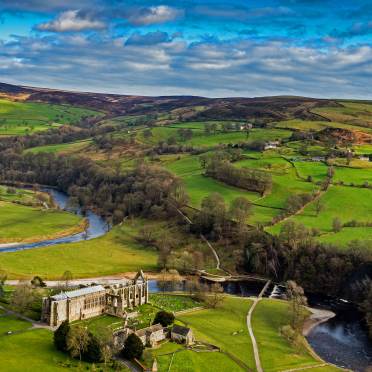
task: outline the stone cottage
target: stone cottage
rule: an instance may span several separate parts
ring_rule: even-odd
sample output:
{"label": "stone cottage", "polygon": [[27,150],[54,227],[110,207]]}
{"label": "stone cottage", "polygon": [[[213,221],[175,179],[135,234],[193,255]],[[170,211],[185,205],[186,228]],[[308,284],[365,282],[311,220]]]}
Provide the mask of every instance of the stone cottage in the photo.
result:
{"label": "stone cottage", "polygon": [[192,330],[189,328],[178,325],[174,325],[172,329],[171,330],[170,336],[171,340],[172,340],[179,343],[183,343],[186,345],[192,345],[194,342],[194,336]]}
{"label": "stone cottage", "polygon": [[162,325],[160,324],[156,324],[149,327],[141,329],[135,332],[135,333],[141,340],[144,345],[145,346],[149,346],[153,347],[157,345],[158,343],[166,338],[166,334]]}

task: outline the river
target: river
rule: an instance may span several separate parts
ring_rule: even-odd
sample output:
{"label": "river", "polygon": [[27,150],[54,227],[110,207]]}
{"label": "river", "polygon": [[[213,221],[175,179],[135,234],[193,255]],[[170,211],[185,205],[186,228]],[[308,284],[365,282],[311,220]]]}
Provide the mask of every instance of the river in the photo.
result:
{"label": "river", "polygon": [[[110,228],[106,221],[100,216],[89,210],[84,216],[84,217],[88,219],[88,227],[86,231],[61,238],[47,240],[31,243],[13,243],[6,246],[4,245],[0,248],[0,252],[11,252],[29,249],[32,249],[49,246],[66,243],[78,242],[84,240],[89,240],[106,234]],[[68,195],[52,188],[43,188],[42,191],[48,192],[53,198],[55,203],[60,209],[65,210],[68,202]],[[80,208],[75,213],[82,215]]]}
{"label": "river", "polygon": [[[335,317],[330,319],[326,322],[316,326],[306,338],[316,353],[326,361],[341,367],[348,368],[356,372],[365,372],[367,367],[372,365],[372,343],[368,338],[366,326],[363,322],[363,317],[353,304],[323,296],[318,296],[307,294],[309,305],[316,308],[324,309],[328,309],[336,313]],[[251,281],[236,281],[232,282],[224,282],[220,283],[223,287],[225,292],[231,294],[245,297],[250,296],[257,296],[263,287],[264,283]],[[176,285],[169,282],[162,282],[154,280],[149,280],[149,292],[174,291],[185,291],[185,282],[181,282]],[[265,297],[278,298],[282,297],[284,290],[284,286],[270,286],[265,294]]]}

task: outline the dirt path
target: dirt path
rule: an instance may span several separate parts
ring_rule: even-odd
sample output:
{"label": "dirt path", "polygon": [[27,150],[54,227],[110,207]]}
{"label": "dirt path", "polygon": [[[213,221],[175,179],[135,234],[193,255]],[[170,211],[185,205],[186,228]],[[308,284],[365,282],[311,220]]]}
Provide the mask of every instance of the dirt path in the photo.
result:
{"label": "dirt path", "polygon": [[256,367],[257,372],[263,372],[263,370],[260,359],[259,355],[259,351],[258,347],[257,342],[254,335],[252,325],[252,314],[255,308],[258,303],[262,298],[262,297],[269,285],[270,285],[271,281],[269,279],[265,285],[257,298],[254,299],[254,302],[249,311],[247,315],[247,326],[248,330],[251,340],[253,348],[254,355]]}
{"label": "dirt path", "polygon": [[219,270],[220,270],[220,260],[218,255],[216,251],[209,241],[205,238],[205,236],[201,234],[200,236],[202,239],[208,246],[212,252],[216,260],[216,269]]}
{"label": "dirt path", "polygon": [[53,330],[53,328],[39,321],[35,321],[35,320],[17,312],[6,308],[0,305],[0,309],[4,310],[7,313],[4,315],[13,315],[17,317],[18,318],[22,319],[31,323],[32,325],[33,326],[28,329],[38,328],[42,328],[46,329]]}

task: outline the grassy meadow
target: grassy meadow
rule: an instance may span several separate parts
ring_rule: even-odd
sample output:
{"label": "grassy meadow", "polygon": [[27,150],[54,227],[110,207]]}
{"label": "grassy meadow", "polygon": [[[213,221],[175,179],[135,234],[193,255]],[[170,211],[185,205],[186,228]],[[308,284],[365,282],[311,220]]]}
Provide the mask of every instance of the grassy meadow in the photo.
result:
{"label": "grassy meadow", "polygon": [[34,249],[22,251],[2,253],[0,256],[0,268],[6,271],[9,278],[32,278],[35,274],[39,275],[45,279],[59,279],[66,270],[70,270],[75,277],[91,277],[126,272],[133,272],[141,268],[145,271],[157,270],[157,254],[155,250],[145,248],[136,242],[135,237],[138,232],[139,226],[133,226],[126,224],[121,226],[117,226],[104,236],[91,240]]}
{"label": "grassy meadow", "polygon": [[69,234],[83,230],[83,223],[82,218],[74,214],[63,211],[55,210],[51,209],[47,210],[40,207],[32,207],[10,202],[0,201],[0,243],[44,240]]}
{"label": "grassy meadow", "polygon": [[[46,329],[30,329],[31,323],[22,320],[12,316],[7,315],[0,317],[0,364],[2,370],[12,372],[37,371],[66,371],[66,369],[73,370],[91,370],[91,364],[83,362],[79,365],[79,361],[72,359],[67,355],[55,349],[53,342],[53,332]],[[15,331],[17,332],[6,336],[6,331]],[[127,371],[124,367],[120,371]],[[112,370],[109,366],[107,370]]]}

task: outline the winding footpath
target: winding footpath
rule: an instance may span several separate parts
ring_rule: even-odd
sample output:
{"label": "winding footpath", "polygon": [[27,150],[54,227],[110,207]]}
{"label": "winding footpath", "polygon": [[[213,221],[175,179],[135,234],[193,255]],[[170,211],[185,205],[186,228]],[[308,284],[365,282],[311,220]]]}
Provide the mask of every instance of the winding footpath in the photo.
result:
{"label": "winding footpath", "polygon": [[253,348],[254,356],[256,367],[257,372],[263,372],[263,370],[260,359],[259,355],[259,351],[258,347],[257,342],[254,335],[252,325],[252,314],[256,306],[266,291],[271,282],[269,279],[261,291],[258,297],[254,299],[253,305],[251,306],[249,311],[247,315],[247,326],[248,330],[251,340]]}

